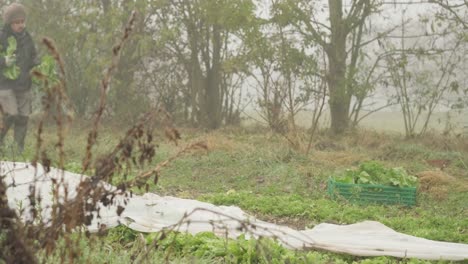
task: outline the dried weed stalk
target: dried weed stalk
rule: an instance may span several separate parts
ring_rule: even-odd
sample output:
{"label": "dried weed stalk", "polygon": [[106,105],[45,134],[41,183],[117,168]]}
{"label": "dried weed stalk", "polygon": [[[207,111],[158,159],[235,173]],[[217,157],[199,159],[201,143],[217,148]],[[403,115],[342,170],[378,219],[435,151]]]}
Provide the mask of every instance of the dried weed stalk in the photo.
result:
{"label": "dried weed stalk", "polygon": [[[82,225],[89,225],[97,212],[99,216],[98,202],[104,202],[109,197],[115,197],[116,193],[111,193],[98,183],[102,180],[106,180],[110,175],[103,177],[103,167],[99,167],[95,176],[82,181],[77,191],[77,195],[73,198],[67,197],[70,192],[62,177],[53,179],[53,205],[48,209],[52,211],[48,222],[41,221],[37,206],[42,198],[36,193],[35,186],[36,178],[30,185],[29,202],[32,219],[30,225],[21,226],[18,216],[15,211],[8,207],[6,192],[7,187],[1,178],[1,189],[0,216],[0,221],[2,225],[1,234],[6,234],[7,239],[0,242],[7,244],[2,249],[0,257],[9,263],[17,263],[25,259],[24,263],[35,263],[34,255],[28,253],[33,251],[30,247],[33,241],[39,242],[38,248],[44,249],[49,253],[56,249],[56,243],[59,238],[63,238],[67,244],[67,254],[62,254],[62,261],[73,262],[73,259],[80,256],[78,246],[73,245],[73,240],[69,235],[73,232],[81,229]],[[43,128],[47,119],[52,118],[57,125],[57,131],[58,141],[55,146],[58,150],[59,158],[58,167],[63,170],[65,161],[64,144],[64,125],[67,114],[64,110],[64,104],[69,102],[65,90],[65,74],[64,65],[60,55],[52,40],[44,37],[43,42],[59,66],[59,82],[51,82],[49,77],[38,71],[33,71],[32,75],[42,82],[44,94],[42,98],[43,114],[39,121],[36,142],[36,151],[32,164],[42,163],[45,171],[49,173],[52,162],[48,156],[43,144]],[[91,131],[89,135],[85,159],[83,163],[83,171],[86,171],[91,160],[91,149],[97,139],[97,130],[105,105],[106,93],[109,83],[111,74],[116,67],[121,49],[124,42],[129,36],[137,14],[133,12],[121,41],[113,49],[113,61],[102,81],[100,105]],[[133,157],[128,149],[134,141],[132,137],[138,142],[140,147],[144,149],[139,161],[143,162],[151,159],[154,155],[154,148],[148,145],[152,144],[150,133],[142,133],[142,126],[145,122],[140,122],[130,131],[122,144],[116,148],[128,158]],[[142,143],[141,137],[147,135],[147,144]],[[118,159],[116,164],[123,159]]]}
{"label": "dried weed stalk", "polygon": [[146,191],[148,191],[150,185],[146,182],[153,176],[153,184],[157,184],[159,180],[159,176],[162,169],[167,166],[173,161],[179,158],[183,155],[191,151],[196,150],[208,150],[208,147],[205,141],[199,141],[194,143],[189,144],[177,152],[172,156],[165,160],[157,164],[157,166],[150,170],[145,172],[138,175],[133,179],[124,184],[130,186],[135,186],[139,188],[145,187]]}
{"label": "dried weed stalk", "polygon": [[48,38],[43,38],[43,43],[55,60],[60,69],[58,82],[51,82],[50,76],[47,76],[36,70],[32,71],[32,75],[42,82],[44,94],[42,98],[43,114],[39,121],[36,142],[36,152],[33,164],[40,160],[43,165],[50,164],[50,161],[43,150],[43,141],[42,136],[44,123],[51,115],[57,126],[57,136],[58,140],[56,146],[59,151],[59,160],[58,165],[62,170],[64,166],[64,144],[65,136],[64,127],[66,121],[71,122],[71,116],[64,110],[70,107],[70,102],[66,93],[66,88],[64,64],[62,59],[54,43],[54,41]]}
{"label": "dried weed stalk", "polygon": [[6,263],[24,263],[26,264],[38,262],[31,248],[31,241],[27,239],[24,227],[20,220],[19,220],[15,210],[8,207],[8,199],[6,195],[7,187],[1,177],[0,180],[0,262],[2,259]]}
{"label": "dried weed stalk", "polygon": [[111,77],[117,66],[120,59],[120,54],[123,46],[128,39],[135,23],[136,19],[136,11],[133,11],[125,29],[123,35],[120,40],[112,49],[113,53],[112,62],[110,66],[106,70],[103,78],[101,82],[101,91],[99,104],[93,124],[92,128],[88,135],[88,140],[86,148],[86,152],[85,157],[83,161],[83,172],[86,172],[91,162],[92,158],[92,147],[95,145],[98,133],[98,127],[105,109],[106,104],[107,94]]}
{"label": "dried weed stalk", "polygon": [[[55,59],[60,68],[60,81],[55,83],[50,83],[49,78],[38,71],[33,71],[33,76],[40,80],[43,84],[44,90],[44,95],[42,101],[44,112],[39,122],[36,143],[36,152],[32,163],[35,164],[40,160],[46,169],[50,168],[51,162],[43,148],[43,141],[42,137],[44,121],[49,117],[52,116],[57,125],[57,133],[58,141],[56,144],[60,158],[58,162],[59,167],[63,169],[64,163],[64,120],[67,115],[63,110],[63,105],[68,102],[64,87],[65,87],[63,63],[59,53],[50,39],[44,38],[43,42]],[[37,261],[32,249],[33,241],[40,237],[47,238],[56,238],[56,236],[50,237],[48,232],[39,232],[41,227],[32,227],[28,225],[23,225],[15,211],[8,207],[8,201],[6,195],[6,186],[2,179],[0,182],[0,213],[1,231],[6,236],[5,240],[1,240],[2,247],[0,258],[4,260],[8,263],[36,263]],[[35,183],[31,183],[29,190],[30,213],[34,218],[38,218],[38,211],[36,205],[41,198],[36,195]],[[54,113],[50,113],[53,107],[55,107]]]}

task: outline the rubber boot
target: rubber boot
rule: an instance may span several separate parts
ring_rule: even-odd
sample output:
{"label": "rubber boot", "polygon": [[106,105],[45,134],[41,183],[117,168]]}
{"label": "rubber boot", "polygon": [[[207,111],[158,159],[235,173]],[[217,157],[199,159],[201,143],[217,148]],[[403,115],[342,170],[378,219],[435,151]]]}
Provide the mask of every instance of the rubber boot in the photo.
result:
{"label": "rubber boot", "polygon": [[0,132],[0,147],[3,147],[4,141],[5,138],[10,128],[15,122],[15,116],[6,114],[4,114],[3,119],[3,126]]}
{"label": "rubber boot", "polygon": [[14,139],[17,144],[19,152],[22,153],[24,149],[25,138],[27,133],[28,117],[29,116],[17,116],[15,119],[14,135]]}

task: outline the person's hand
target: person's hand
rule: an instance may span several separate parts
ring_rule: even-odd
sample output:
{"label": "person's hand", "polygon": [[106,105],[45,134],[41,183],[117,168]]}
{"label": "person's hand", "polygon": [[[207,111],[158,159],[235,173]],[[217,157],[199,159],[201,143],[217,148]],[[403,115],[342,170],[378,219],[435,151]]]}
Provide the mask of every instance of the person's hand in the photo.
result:
{"label": "person's hand", "polygon": [[5,65],[8,67],[12,66],[16,61],[16,55],[12,54],[14,55],[8,55],[4,57],[5,59]]}

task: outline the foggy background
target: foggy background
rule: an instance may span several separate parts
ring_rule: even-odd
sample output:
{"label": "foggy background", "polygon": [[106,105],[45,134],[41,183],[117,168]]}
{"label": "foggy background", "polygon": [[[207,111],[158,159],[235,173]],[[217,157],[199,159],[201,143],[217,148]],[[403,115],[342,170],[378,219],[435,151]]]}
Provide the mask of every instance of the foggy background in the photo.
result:
{"label": "foggy background", "polygon": [[[112,46],[120,35],[132,9],[138,11],[138,20],[122,55],[108,92],[109,102],[105,116],[128,122],[152,107],[164,107],[179,124],[214,129],[227,125],[259,123],[279,131],[303,127],[329,128],[340,134],[344,129],[362,126],[389,131],[399,131],[411,136],[435,129],[439,131],[455,130],[460,132],[468,121],[466,116],[467,94],[467,27],[468,11],[466,0],[411,1],[382,1],[372,0],[350,1],[330,1],[341,5],[341,24],[351,24],[344,41],[337,41],[336,28],[331,27],[332,10],[327,1],[246,0],[232,1],[191,1],[185,0],[163,1],[126,1],[110,0],[94,1],[22,1],[28,8],[28,29],[33,34],[42,55],[47,53],[40,41],[46,36],[54,40],[65,64],[67,89],[75,116],[87,118],[93,115],[97,102],[102,74],[111,61]],[[336,47],[345,42],[346,53],[344,62],[339,62],[335,68],[330,67],[331,58],[340,52]],[[40,102],[38,98],[34,107],[39,110]],[[337,74],[340,70],[346,71],[342,77]],[[38,88],[36,99],[42,92]],[[346,105],[340,108],[340,100]]]}

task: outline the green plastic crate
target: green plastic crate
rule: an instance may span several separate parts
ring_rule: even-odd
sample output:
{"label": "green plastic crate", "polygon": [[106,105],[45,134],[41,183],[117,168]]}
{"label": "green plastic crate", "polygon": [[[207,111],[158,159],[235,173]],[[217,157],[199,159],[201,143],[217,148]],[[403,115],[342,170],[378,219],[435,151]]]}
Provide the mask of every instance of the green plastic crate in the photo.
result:
{"label": "green plastic crate", "polygon": [[328,185],[328,193],[333,200],[341,197],[349,201],[358,203],[369,204],[375,203],[380,204],[396,204],[410,206],[416,205],[416,187],[397,187],[381,185],[361,184],[349,184],[336,182],[333,178],[329,178]]}

